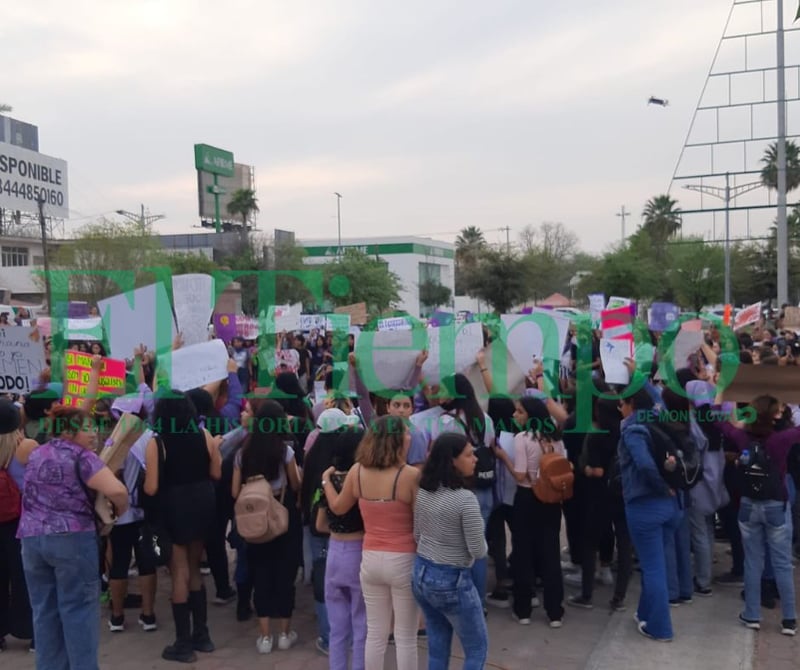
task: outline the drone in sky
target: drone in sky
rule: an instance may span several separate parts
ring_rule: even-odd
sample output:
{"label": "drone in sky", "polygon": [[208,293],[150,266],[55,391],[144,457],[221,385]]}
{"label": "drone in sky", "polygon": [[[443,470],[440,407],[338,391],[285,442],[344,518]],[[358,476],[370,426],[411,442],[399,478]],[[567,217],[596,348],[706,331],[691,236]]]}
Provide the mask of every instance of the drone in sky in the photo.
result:
{"label": "drone in sky", "polygon": [[668,100],[651,96],[648,101],[647,105],[655,105],[663,107],[667,107],[669,104]]}

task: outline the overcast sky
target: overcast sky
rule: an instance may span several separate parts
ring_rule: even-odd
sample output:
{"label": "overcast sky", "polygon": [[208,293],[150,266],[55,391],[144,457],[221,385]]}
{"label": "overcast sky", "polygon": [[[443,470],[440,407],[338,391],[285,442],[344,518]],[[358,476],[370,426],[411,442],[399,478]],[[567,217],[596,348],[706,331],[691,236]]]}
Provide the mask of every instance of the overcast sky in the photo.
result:
{"label": "overcast sky", "polygon": [[[302,237],[336,236],[336,190],[341,193],[344,237],[414,234],[450,239],[465,225],[479,225],[492,242],[506,238],[494,229],[509,225],[513,236],[525,225],[558,220],[579,235],[583,249],[597,252],[620,238],[619,207],[625,203],[636,225],[646,199],[667,189],[732,0],[557,0],[426,0],[210,1],[206,0],[41,0],[7,3],[2,28],[0,101],[14,106],[13,116],[40,126],[40,151],[69,161],[71,228],[121,208],[138,212],[139,202],[167,218],[156,226],[160,232],[189,232],[198,222],[193,143],[204,142],[234,151],[236,161],[255,165],[260,229],[289,228]],[[670,100],[666,109],[645,104],[651,95]]]}

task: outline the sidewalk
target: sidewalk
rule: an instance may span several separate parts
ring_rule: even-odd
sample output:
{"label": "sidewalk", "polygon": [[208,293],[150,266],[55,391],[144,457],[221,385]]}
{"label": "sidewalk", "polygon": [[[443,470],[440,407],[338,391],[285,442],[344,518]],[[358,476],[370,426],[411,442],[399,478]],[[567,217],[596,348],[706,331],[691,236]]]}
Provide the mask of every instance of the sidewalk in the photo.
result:
{"label": "sidewalk", "polygon": [[[796,636],[792,638],[780,634],[779,629],[781,619],[780,606],[774,610],[762,610],[762,628],[756,635],[754,669],[759,670],[793,670],[800,667],[800,639]],[[800,568],[795,566],[794,575],[795,591],[796,595],[800,593]]]}

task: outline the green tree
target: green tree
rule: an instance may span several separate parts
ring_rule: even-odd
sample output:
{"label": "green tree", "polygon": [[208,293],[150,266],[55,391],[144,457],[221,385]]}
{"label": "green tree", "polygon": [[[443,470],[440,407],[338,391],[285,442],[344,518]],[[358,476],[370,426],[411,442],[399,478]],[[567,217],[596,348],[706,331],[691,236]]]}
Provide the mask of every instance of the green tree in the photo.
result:
{"label": "green tree", "polygon": [[519,257],[502,250],[487,248],[483,252],[472,271],[467,288],[468,295],[481,299],[490,305],[496,313],[507,313],[516,305],[524,301],[527,296],[527,290],[524,261]]}
{"label": "green tree", "polygon": [[232,216],[240,216],[242,220],[242,231],[245,235],[249,228],[249,221],[252,214],[259,211],[255,190],[249,189],[238,189],[231,194],[231,198],[227,206],[228,213]]}
{"label": "green tree", "polygon": [[69,281],[70,299],[81,300],[94,304],[99,300],[118,294],[123,290],[110,277],[99,275],[97,271],[125,270],[134,272],[136,288],[153,282],[153,276],[147,269],[162,265],[163,255],[159,241],[151,233],[149,227],[142,228],[140,223],[128,222],[122,223],[104,219],[83,227],[74,238],[61,244],[53,259],[51,268],[61,270],[72,270]]}
{"label": "green tree", "polygon": [[0,113],[8,113],[13,111],[13,109],[11,105],[5,104],[0,103]]}
{"label": "green tree", "polygon": [[366,303],[369,314],[375,316],[391,308],[400,300],[399,294],[403,287],[397,275],[388,270],[388,264],[378,258],[366,254],[357,249],[347,248],[339,258],[322,266],[326,299],[336,307],[361,302]]}
{"label": "green tree", "polygon": [[452,293],[449,287],[443,285],[436,281],[430,279],[418,285],[420,307],[425,311],[433,311],[436,307],[444,305],[449,305],[451,301]]}
{"label": "green tree", "polygon": [[705,244],[702,238],[691,238],[679,244],[670,245],[669,254],[669,280],[676,302],[686,308],[690,308],[697,312],[707,305],[719,303],[724,299],[724,259],[723,250],[717,245]]}
{"label": "green tree", "polygon": [[655,297],[664,290],[666,282],[664,276],[656,270],[652,257],[652,243],[646,231],[640,229],[640,235],[630,238],[627,245],[618,247],[605,254],[598,262],[591,275],[584,278],[579,285],[577,293],[583,296],[596,292],[633,298],[638,300]]}
{"label": "green tree", "polygon": [[455,289],[456,295],[466,295],[469,276],[474,270],[480,257],[487,246],[483,232],[477,226],[470,226],[462,229],[455,242]]}
{"label": "green tree", "polygon": [[523,251],[523,260],[526,282],[528,288],[526,297],[537,301],[555,292],[570,294],[569,281],[578,269],[574,261],[578,250],[578,238],[574,233],[566,229],[562,223],[554,223],[544,222],[537,228],[527,225],[520,234],[520,240]]}
{"label": "green tree", "polygon": [[681,210],[676,206],[678,202],[666,194],[652,197],[646,204],[642,213],[644,219],[642,228],[647,231],[654,245],[657,255],[663,257],[664,247],[667,241],[681,229]]}
{"label": "green tree", "polygon": [[218,269],[219,266],[205,255],[200,253],[167,253],[163,252],[155,255],[155,261],[156,265],[169,267],[171,271],[172,275],[193,274],[209,274]]}
{"label": "green tree", "polygon": [[[800,150],[797,145],[792,140],[786,140],[786,187],[788,193],[800,185]],[[760,175],[761,181],[768,189],[777,190],[777,142],[770,144],[766,150],[764,156],[760,161],[763,165]]]}

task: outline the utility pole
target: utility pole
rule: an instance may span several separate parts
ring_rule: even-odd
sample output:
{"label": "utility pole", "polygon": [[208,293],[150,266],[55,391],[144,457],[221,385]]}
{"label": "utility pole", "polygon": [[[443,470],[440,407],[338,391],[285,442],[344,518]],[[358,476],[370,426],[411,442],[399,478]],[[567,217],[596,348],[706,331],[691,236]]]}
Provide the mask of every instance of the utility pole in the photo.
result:
{"label": "utility pole", "polygon": [[44,214],[44,209],[45,199],[41,194],[37,200],[39,220],[41,231],[41,238],[44,268],[46,297],[47,302],[48,314],[54,316],[53,307],[51,301],[51,288],[50,273],[49,258],[47,240],[47,235],[46,222]]}
{"label": "utility pole", "polygon": [[510,226],[506,225],[508,226],[502,227],[498,230],[503,231],[505,231],[506,235],[506,239],[507,255],[511,256],[510,233]]}
{"label": "utility pole", "polygon": [[342,254],[341,227],[341,214],[340,203],[342,196],[339,192],[334,192],[334,194],[337,198],[337,223],[338,239],[337,254],[337,258],[340,258]]}
{"label": "utility pole", "polygon": [[620,210],[621,211],[615,215],[621,218],[621,240],[622,244],[624,244],[626,237],[625,231],[625,227],[626,217],[632,213],[625,210],[625,205],[623,205]]}
{"label": "utility pole", "polygon": [[157,221],[165,218],[165,215],[145,215],[145,204],[140,204],[140,214],[135,214],[135,213],[120,209],[116,210],[116,214],[123,216],[129,220],[139,224],[142,234],[145,233],[149,225]]}
{"label": "utility pole", "polygon": [[777,187],[778,192],[777,233],[777,301],[779,306],[788,302],[788,254],[786,160],[786,102],[783,0],[777,0],[777,31],[776,35],[777,53],[777,128],[778,132],[777,149]]}
{"label": "utility pole", "polygon": [[730,188],[730,173],[725,174],[725,188],[705,185],[686,185],[684,188],[722,199],[725,204],[725,229],[724,252],[724,304],[731,304],[731,279],[730,256],[730,205],[731,199],[762,186],[762,182],[753,182]]}

